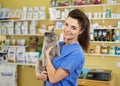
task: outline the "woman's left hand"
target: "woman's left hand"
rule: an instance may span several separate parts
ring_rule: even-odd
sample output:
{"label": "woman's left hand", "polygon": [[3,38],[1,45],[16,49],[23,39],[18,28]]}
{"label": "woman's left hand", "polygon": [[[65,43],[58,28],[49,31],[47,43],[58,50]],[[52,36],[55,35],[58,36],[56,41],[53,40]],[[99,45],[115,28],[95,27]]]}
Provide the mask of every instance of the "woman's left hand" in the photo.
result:
{"label": "woman's left hand", "polygon": [[53,46],[49,47],[46,51],[46,57],[49,57],[50,51],[51,51],[53,47],[54,47],[56,46]]}

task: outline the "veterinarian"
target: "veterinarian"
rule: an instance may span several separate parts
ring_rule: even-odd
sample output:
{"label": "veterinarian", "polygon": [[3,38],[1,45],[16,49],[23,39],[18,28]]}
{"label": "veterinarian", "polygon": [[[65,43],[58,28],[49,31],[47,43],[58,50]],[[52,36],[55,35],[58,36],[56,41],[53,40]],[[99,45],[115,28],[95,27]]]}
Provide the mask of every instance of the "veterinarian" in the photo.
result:
{"label": "veterinarian", "polygon": [[46,86],[78,86],[78,78],[80,75],[80,73],[84,65],[85,60],[84,51],[86,51],[87,52],[89,47],[90,37],[89,33],[90,29],[90,23],[87,16],[86,16],[84,12],[79,9],[75,9],[70,12],[69,13],[64,24],[63,32],[64,34],[64,41],[63,41],[59,43],[60,47],[60,57],[57,57],[52,60],[52,62],[51,62],[49,57],[49,53],[52,48],[52,47],[47,50],[46,53],[46,70],[48,71],[43,71],[42,73],[38,74],[36,74],[37,78],[39,78],[41,80],[46,81]]}

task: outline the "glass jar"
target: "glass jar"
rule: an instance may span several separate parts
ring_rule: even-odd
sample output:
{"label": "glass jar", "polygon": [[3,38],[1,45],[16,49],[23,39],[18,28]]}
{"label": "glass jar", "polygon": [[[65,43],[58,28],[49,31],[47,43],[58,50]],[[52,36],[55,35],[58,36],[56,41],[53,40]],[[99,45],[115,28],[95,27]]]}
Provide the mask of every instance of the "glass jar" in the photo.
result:
{"label": "glass jar", "polygon": [[115,55],[115,46],[110,46],[109,53],[109,54],[114,55]]}
{"label": "glass jar", "polygon": [[90,53],[93,54],[94,54],[94,49],[90,49]]}
{"label": "glass jar", "polygon": [[95,45],[95,54],[100,54],[101,46],[97,45],[96,47]]}
{"label": "glass jar", "polygon": [[102,46],[101,51],[102,54],[108,54],[108,50],[107,46]]}
{"label": "glass jar", "polygon": [[117,47],[116,48],[116,55],[120,55],[120,46],[119,46]]}

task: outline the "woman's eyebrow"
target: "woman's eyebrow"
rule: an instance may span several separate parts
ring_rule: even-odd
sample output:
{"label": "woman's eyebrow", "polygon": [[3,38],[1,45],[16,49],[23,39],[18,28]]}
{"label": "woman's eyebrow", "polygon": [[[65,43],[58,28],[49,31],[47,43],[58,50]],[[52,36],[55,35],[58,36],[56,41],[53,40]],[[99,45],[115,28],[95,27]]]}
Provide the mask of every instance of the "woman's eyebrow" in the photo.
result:
{"label": "woman's eyebrow", "polygon": [[70,27],[78,28],[78,27],[73,25]]}

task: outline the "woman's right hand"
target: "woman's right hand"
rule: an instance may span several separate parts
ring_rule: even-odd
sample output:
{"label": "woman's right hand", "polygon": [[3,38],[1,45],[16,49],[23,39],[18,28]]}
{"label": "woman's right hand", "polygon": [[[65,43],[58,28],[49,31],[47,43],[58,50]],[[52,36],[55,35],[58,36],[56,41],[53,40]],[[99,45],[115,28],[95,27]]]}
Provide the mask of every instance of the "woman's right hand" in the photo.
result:
{"label": "woman's right hand", "polygon": [[48,72],[44,71],[40,73],[36,73],[36,77],[41,80],[44,81],[46,81],[48,79],[47,74],[47,73]]}

